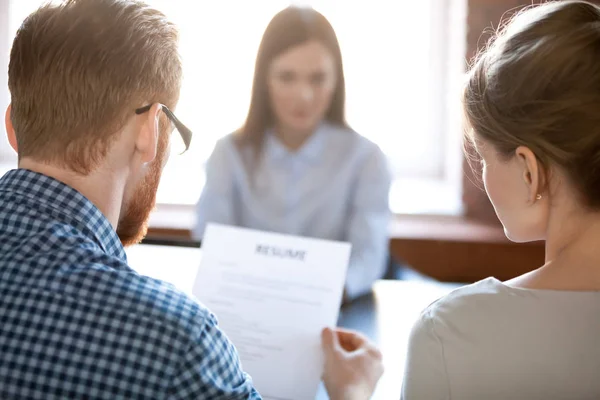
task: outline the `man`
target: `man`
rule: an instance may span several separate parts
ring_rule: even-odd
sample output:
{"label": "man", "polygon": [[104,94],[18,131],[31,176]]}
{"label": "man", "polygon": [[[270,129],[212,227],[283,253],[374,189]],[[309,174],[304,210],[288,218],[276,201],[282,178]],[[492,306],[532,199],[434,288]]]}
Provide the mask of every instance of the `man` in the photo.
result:
{"label": "man", "polygon": [[[201,305],[169,285],[137,274],[128,266],[122,245],[137,243],[145,234],[147,221],[170,146],[170,138],[174,125],[188,146],[191,133],[171,114],[178,100],[181,76],[176,29],[161,13],[135,0],[68,0],[58,5],[46,5],[28,17],[17,33],[10,56],[9,83],[12,98],[5,117],[9,142],[19,155],[19,169],[8,172],[0,181],[0,398],[17,399],[85,398],[90,399],[144,398],[195,399],[260,399],[249,377],[242,371],[236,350],[219,329],[214,316]],[[323,345],[326,360],[324,380],[332,399],[368,399],[382,371],[380,354],[367,340],[353,332],[324,330]]]}

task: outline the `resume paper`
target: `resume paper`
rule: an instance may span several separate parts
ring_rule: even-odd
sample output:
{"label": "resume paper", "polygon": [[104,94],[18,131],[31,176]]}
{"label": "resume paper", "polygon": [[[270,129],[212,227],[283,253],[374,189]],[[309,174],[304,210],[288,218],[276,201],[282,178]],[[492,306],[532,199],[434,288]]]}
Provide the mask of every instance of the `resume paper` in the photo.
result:
{"label": "resume paper", "polygon": [[311,400],[315,398],[322,374],[323,360],[320,337],[322,328],[336,325],[350,254],[350,244],[238,228],[210,223],[206,229],[202,245],[202,260],[194,285],[193,294],[216,315],[221,328],[237,348],[244,369],[252,378],[256,388],[266,400]]}

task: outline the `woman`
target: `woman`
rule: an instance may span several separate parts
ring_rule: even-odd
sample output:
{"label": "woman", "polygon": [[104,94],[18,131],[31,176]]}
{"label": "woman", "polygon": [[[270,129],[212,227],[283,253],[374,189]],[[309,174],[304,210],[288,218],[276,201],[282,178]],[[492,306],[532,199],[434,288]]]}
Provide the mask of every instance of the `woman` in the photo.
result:
{"label": "woman", "polygon": [[275,15],[265,31],[257,56],[250,108],[244,127],[218,142],[206,166],[207,182],[197,206],[197,221],[193,236],[200,239],[207,223],[213,222],[275,232],[349,242],[353,245],[345,290],[346,299],[353,298],[369,291],[373,282],[383,275],[387,256],[387,229],[389,218],[388,198],[390,179],[386,158],[376,145],[349,128],[344,118],[345,88],[341,52],[334,30],[324,16],[310,8],[289,7]]}
{"label": "woman", "polygon": [[457,290],[426,309],[412,331],[403,391],[404,399],[600,399],[600,193],[600,7],[580,1],[559,1],[532,7],[516,16],[481,55],[470,71],[464,93],[464,109],[471,131],[469,138],[481,157],[485,188],[509,239],[519,242],[546,240],[546,263],[533,271],[504,283],[491,278]]}

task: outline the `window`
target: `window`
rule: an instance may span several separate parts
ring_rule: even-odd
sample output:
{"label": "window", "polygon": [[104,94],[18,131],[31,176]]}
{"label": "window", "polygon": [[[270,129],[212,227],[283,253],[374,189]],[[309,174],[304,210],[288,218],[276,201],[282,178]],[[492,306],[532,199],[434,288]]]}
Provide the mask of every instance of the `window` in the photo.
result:
{"label": "window", "polygon": [[[465,17],[463,0],[428,0],[405,2],[390,0],[348,1],[336,0],[305,0],[301,4],[313,6],[328,18],[338,34],[344,60],[347,86],[347,120],[353,128],[379,145],[389,158],[395,179],[390,198],[392,210],[399,213],[456,213],[460,211],[460,181],[462,161],[460,143],[460,125],[456,84],[461,75],[464,61]],[[290,4],[290,0],[229,0],[194,3],[184,0],[146,0],[179,25],[181,35],[180,49],[184,66],[184,78],[180,100],[175,114],[195,132],[192,147],[185,155],[172,155],[164,171],[158,195],[158,203],[190,205],[195,203],[200,194],[204,179],[204,164],[217,140],[235,130],[243,123],[249,103],[255,57],[262,34],[270,18],[278,11]],[[10,39],[25,16],[40,4],[41,0],[12,0],[10,12],[11,30]]]}

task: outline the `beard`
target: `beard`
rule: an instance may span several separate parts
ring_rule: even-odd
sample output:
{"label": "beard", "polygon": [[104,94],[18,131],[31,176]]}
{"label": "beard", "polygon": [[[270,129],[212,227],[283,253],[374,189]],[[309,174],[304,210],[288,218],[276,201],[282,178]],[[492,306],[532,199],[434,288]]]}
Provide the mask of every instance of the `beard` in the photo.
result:
{"label": "beard", "polygon": [[168,134],[161,134],[159,137],[159,143],[155,160],[149,165],[147,174],[135,189],[131,198],[125,206],[118,223],[116,232],[120,240],[124,247],[140,243],[147,233],[150,214],[155,209],[156,199],[156,194],[160,181],[164,159],[168,150]]}

